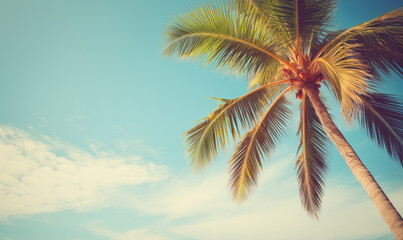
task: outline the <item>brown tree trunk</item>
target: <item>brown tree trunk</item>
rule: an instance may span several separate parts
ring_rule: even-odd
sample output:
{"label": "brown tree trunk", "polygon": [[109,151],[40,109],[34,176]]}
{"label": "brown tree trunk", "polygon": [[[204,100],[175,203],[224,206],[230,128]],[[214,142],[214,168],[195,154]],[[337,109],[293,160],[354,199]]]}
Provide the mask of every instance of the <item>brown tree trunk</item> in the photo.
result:
{"label": "brown tree trunk", "polygon": [[397,239],[398,240],[403,240],[403,221],[401,216],[387,197],[374,178],[359,158],[353,149],[333,122],[318,94],[313,88],[306,88],[306,92],[309,97],[318,116],[327,134],[335,145],[342,156],[345,160],[348,166],[358,181],[362,185],[377,208],[385,221]]}

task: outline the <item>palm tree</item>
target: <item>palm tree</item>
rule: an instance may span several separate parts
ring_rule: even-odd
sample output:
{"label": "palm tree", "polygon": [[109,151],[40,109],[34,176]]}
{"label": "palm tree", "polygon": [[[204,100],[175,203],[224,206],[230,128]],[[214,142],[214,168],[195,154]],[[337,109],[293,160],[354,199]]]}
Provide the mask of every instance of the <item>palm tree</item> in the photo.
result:
{"label": "palm tree", "polygon": [[191,166],[196,170],[208,165],[216,156],[218,152],[229,146],[231,141],[238,141],[228,163],[230,174],[229,185],[235,200],[243,200],[257,183],[264,159],[269,157],[286,129],[291,118],[289,94],[293,91],[300,104],[300,119],[298,133],[300,137],[299,156],[296,163],[302,205],[312,215],[316,217],[320,208],[327,163],[328,138],[334,143],[354,175],[367,192],[397,239],[403,239],[403,220],[368,170],[333,122],[319,92],[320,85],[325,85],[341,105],[344,118],[348,121],[357,121],[365,128],[368,136],[403,166],[403,108],[396,97],[379,92],[381,74],[395,73],[403,77],[403,7],[346,30],[330,30],[332,17],[337,2],[333,0],[233,0],[228,3],[221,1],[200,5],[189,13],[178,16],[168,27],[166,33],[169,42],[163,52],[167,55],[176,54],[183,58],[198,58],[215,67],[246,76],[249,80],[250,93],[234,99],[218,99],[221,104],[198,124],[186,133],[187,155],[191,161]]}

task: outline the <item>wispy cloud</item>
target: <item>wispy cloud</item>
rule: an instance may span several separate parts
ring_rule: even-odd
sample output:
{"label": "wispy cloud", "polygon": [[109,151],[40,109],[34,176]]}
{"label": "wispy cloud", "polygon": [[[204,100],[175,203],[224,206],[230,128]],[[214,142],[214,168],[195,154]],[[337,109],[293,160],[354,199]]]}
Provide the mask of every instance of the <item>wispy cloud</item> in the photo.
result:
{"label": "wispy cloud", "polygon": [[[326,239],[330,240],[343,239],[369,239],[390,234],[390,231],[371,202],[360,189],[354,187],[350,188],[346,186],[341,186],[329,190],[323,205],[323,211],[318,221],[307,216],[300,205],[298,198],[290,196],[286,197],[275,188],[271,190],[272,194],[278,194],[281,199],[274,199],[270,197],[254,199],[253,203],[244,208],[218,215],[214,214],[209,215],[202,219],[194,221],[188,221],[183,224],[173,224],[169,230],[178,234],[186,236],[192,239],[231,239],[235,240],[248,239],[252,239],[261,240],[270,238],[271,239]],[[400,189],[393,193],[391,198],[397,205],[398,209],[402,210],[402,204],[397,201],[403,198],[403,189]],[[287,188],[282,191],[288,191],[293,188]]]}
{"label": "wispy cloud", "polygon": [[[199,174],[196,176],[187,176],[183,178],[172,178],[167,181],[160,183],[148,192],[143,192],[142,198],[132,197],[130,204],[137,210],[150,215],[162,215],[171,220],[190,217],[210,215],[218,215],[222,213],[226,213],[236,211],[243,209],[251,204],[250,200],[241,205],[236,204],[231,200],[231,195],[227,190],[227,176],[223,170],[218,173],[205,175]],[[284,161],[270,167],[268,174],[263,175],[262,182],[269,182],[279,176],[279,174],[284,173],[285,167],[289,165]],[[262,189],[259,188],[255,190],[259,193]],[[253,194],[252,199],[256,197]]]}
{"label": "wispy cloud", "polygon": [[[230,239],[235,240],[252,239],[256,240],[265,239],[326,239],[330,240],[345,239],[373,239],[379,237],[386,239],[390,236],[390,231],[375,207],[361,186],[352,178],[345,180],[329,179],[329,186],[326,187],[322,210],[319,221],[308,216],[301,206],[298,194],[297,182],[294,176],[289,174],[293,166],[286,156],[284,160],[268,166],[259,185],[250,199],[240,205],[234,203],[227,191],[225,174],[218,173],[182,178],[173,178],[155,185],[147,191],[143,191],[142,199],[133,198],[130,204],[136,210],[148,215],[160,216],[161,220],[154,226],[149,226],[147,233],[159,236],[173,236],[166,239]],[[403,187],[387,193],[397,209],[402,212],[403,208]],[[121,233],[107,230],[115,236],[132,232],[128,231]],[[123,238],[114,238],[110,239],[125,239]]]}
{"label": "wispy cloud", "polygon": [[98,235],[104,236],[113,240],[164,240],[168,239],[160,235],[152,234],[150,232],[148,228],[144,228],[140,229],[132,230],[125,232],[116,232],[109,230],[108,229],[95,226],[91,226],[87,227],[87,229],[94,233]]}
{"label": "wispy cloud", "polygon": [[[113,151],[102,151],[98,148],[94,147],[89,151],[58,142],[46,136],[34,137],[26,132],[16,128],[0,126],[0,166],[3,172],[0,176],[0,217],[4,220],[9,216],[37,214],[68,209],[79,211],[85,211],[104,206],[115,205],[118,197],[120,207],[158,219],[149,225],[135,224],[132,229],[118,230],[101,225],[103,220],[83,227],[96,234],[114,240],[138,239],[157,240],[186,239],[230,239],[235,240],[252,239],[256,240],[265,239],[326,239],[330,240],[345,239],[372,239],[380,237],[390,236],[390,231],[365,192],[353,178],[343,179],[329,179],[325,192],[322,211],[318,221],[309,217],[300,205],[296,176],[292,174],[294,154],[283,153],[266,166],[259,185],[250,199],[240,205],[233,202],[226,186],[227,178],[224,170],[213,169],[197,175],[177,177],[173,174],[168,178],[168,170],[166,166],[145,161],[132,153],[119,154]],[[399,211],[403,212],[403,188],[396,188],[387,194]],[[132,188],[128,191],[121,191],[121,186],[145,184],[152,183],[140,188]]]}
{"label": "wispy cloud", "polygon": [[91,152],[58,142],[45,136],[35,138],[24,131],[14,127],[0,126],[0,167],[2,171],[0,178],[0,216],[4,221],[8,216],[36,214],[68,209],[73,209],[79,211],[85,211],[111,204],[112,196],[119,191],[119,187],[127,185],[135,185],[160,181],[166,178],[168,174],[168,170],[166,166],[145,161],[136,155],[126,155],[122,156],[113,151]]}

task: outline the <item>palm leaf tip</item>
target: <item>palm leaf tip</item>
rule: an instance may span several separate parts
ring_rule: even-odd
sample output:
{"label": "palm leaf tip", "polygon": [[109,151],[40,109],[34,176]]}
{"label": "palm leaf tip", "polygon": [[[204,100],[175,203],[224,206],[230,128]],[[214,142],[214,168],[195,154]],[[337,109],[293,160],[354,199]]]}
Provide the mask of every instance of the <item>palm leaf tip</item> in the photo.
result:
{"label": "palm leaf tip", "polygon": [[360,96],[363,100],[364,104],[360,112],[356,116],[360,123],[366,130],[367,135],[373,140],[382,148],[386,150],[390,156],[398,161],[403,167],[403,110],[402,103],[395,97],[391,95],[376,93],[372,93],[367,96]]}
{"label": "palm leaf tip", "polygon": [[320,209],[323,192],[324,180],[328,166],[327,165],[327,157],[326,150],[328,147],[328,139],[309,99],[304,94],[301,106],[301,118],[298,132],[301,136],[301,141],[298,151],[300,154],[296,164],[300,192],[301,202],[308,213],[316,217]]}
{"label": "palm leaf tip", "polygon": [[370,66],[371,73],[379,77],[378,71],[388,74],[391,70],[402,77],[403,73],[403,8],[399,8],[378,17],[372,20],[368,21],[346,30],[324,46],[316,55],[315,59],[325,52],[333,48],[338,48],[344,44],[358,44],[362,47],[357,51],[360,61],[365,63]]}
{"label": "palm leaf tip", "polygon": [[275,100],[273,102],[270,107],[263,116],[258,124],[250,131],[243,136],[241,140],[236,146],[233,154],[228,163],[230,176],[229,186],[233,194],[233,199],[240,201],[244,200],[251,193],[252,187],[257,186],[258,178],[263,166],[263,161],[264,157],[268,157],[285,130],[291,117],[291,111],[288,106],[288,102],[283,98],[283,94],[291,89],[289,87]]}

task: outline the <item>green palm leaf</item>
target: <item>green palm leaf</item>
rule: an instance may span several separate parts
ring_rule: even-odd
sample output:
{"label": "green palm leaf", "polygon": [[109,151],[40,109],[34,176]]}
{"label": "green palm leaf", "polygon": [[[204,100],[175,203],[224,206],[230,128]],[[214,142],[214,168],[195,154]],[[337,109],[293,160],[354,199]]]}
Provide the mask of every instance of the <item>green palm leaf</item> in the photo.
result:
{"label": "green palm leaf", "polygon": [[337,48],[333,48],[314,61],[313,66],[317,66],[318,68],[323,74],[330,86],[335,96],[342,104],[343,115],[349,122],[351,119],[351,114],[358,111],[362,103],[360,95],[367,95],[369,87],[367,81],[371,76],[368,69],[368,66],[359,61],[355,56],[356,53],[353,49],[359,46],[346,44]]}
{"label": "green palm leaf", "polygon": [[279,40],[273,37],[274,33],[272,29],[264,25],[264,21],[254,16],[246,16],[231,8],[226,4],[222,2],[201,5],[191,12],[176,18],[175,22],[168,26],[166,33],[169,43],[162,52],[168,55],[178,54],[181,58],[200,58],[206,63],[213,63],[217,69],[225,69],[233,72],[237,74],[246,74],[252,78],[258,73],[264,80],[261,82],[266,82],[273,79],[278,73],[280,63],[290,64],[277,55],[277,47],[282,45],[277,43]]}
{"label": "green palm leaf", "polygon": [[233,193],[234,199],[241,200],[245,199],[250,192],[251,188],[257,184],[258,176],[262,168],[262,161],[263,157],[267,157],[274,148],[279,139],[283,133],[291,116],[291,111],[288,107],[288,103],[283,96],[283,95],[292,88],[288,87],[277,99],[273,101],[270,107],[261,119],[259,123],[250,131],[243,136],[241,141],[237,144],[233,154],[228,163],[230,173],[231,173],[229,185]]}
{"label": "green palm leaf", "polygon": [[257,14],[268,22],[269,25],[276,28],[282,38],[289,42],[302,41],[302,47],[308,47],[311,43],[313,36],[320,34],[328,27],[335,9],[336,1],[332,0],[324,0],[320,1],[316,0],[235,0],[237,7],[250,14]]}
{"label": "green palm leaf", "polygon": [[333,48],[337,48],[346,43],[353,44],[359,44],[360,48],[356,50],[359,55],[362,62],[368,63],[371,67],[372,72],[376,72],[378,68],[384,73],[389,73],[390,68],[400,76],[403,77],[403,8],[398,9],[387,13],[367,22],[360,24],[345,31],[325,46],[318,52],[317,57]]}
{"label": "green palm leaf", "polygon": [[327,169],[327,164],[326,162],[327,158],[326,151],[329,146],[327,137],[311,103],[310,99],[304,93],[301,106],[301,117],[298,132],[301,136],[301,140],[298,152],[301,152],[296,164],[300,191],[301,203],[308,212],[316,217],[321,205],[321,198],[323,194],[324,177],[325,177]]}
{"label": "green palm leaf", "polygon": [[244,129],[249,128],[264,111],[268,104],[268,100],[272,98],[273,92],[270,87],[276,84],[285,83],[285,81],[274,83],[256,89],[241,97],[232,100],[224,99],[217,99],[222,102],[215,111],[214,111],[200,123],[185,133],[186,137],[187,156],[191,161],[191,166],[195,169],[199,169],[207,165],[214,159],[218,152],[226,147],[229,141],[228,137],[230,133],[235,140],[240,133],[239,125]]}
{"label": "green palm leaf", "polygon": [[367,96],[363,96],[363,106],[362,111],[358,114],[356,116],[364,128],[371,139],[378,143],[379,146],[386,150],[391,157],[397,159],[403,167],[403,108],[401,103],[393,96],[385,94],[376,93],[372,93]]}

